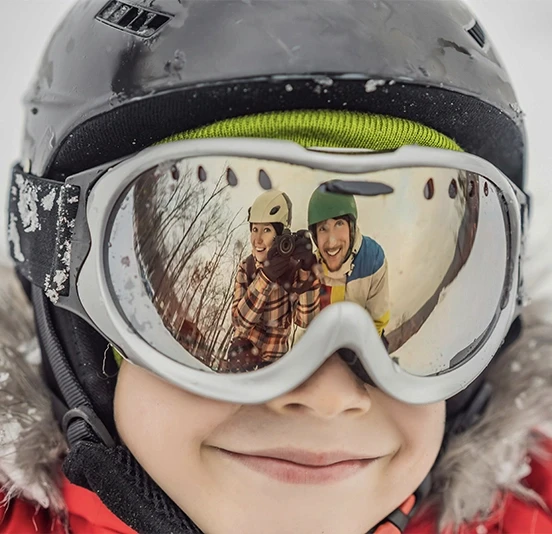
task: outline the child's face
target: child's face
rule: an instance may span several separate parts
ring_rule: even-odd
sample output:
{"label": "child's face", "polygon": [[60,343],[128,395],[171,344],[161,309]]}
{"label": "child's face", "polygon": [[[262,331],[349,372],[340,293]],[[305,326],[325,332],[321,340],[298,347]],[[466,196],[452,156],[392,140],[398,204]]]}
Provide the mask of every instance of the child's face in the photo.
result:
{"label": "child's face", "polygon": [[[202,531],[211,534],[275,534],[290,533],[313,534],[364,534],[411,495],[432,467],[442,441],[445,417],[445,403],[421,406],[408,405],[395,400],[379,390],[363,384],[338,356],[333,356],[305,383],[293,391],[263,405],[240,405],[211,400],[188,393],[125,361],[119,374],[115,400],[115,416],[120,436],[139,462],[165,492],[186,512]],[[301,464],[314,463],[334,466],[310,467]],[[296,462],[279,460],[273,457],[287,458]],[[353,457],[358,459],[334,464]]]}

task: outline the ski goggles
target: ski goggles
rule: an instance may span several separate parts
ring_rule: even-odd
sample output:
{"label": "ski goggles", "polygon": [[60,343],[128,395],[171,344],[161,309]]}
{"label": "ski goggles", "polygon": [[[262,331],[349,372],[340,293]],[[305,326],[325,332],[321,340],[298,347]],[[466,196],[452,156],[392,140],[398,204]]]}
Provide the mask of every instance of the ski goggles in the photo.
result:
{"label": "ski goggles", "polygon": [[331,356],[338,353],[358,376],[405,403],[423,404],[448,399],[466,387],[485,369],[499,348],[522,303],[520,263],[527,197],[489,162],[469,154],[415,146],[384,152],[305,148],[286,141],[255,139],[206,139],[158,145],[125,159],[68,178],[64,184],[39,178],[14,169],[11,193],[9,230],[12,255],[23,275],[42,288],[54,303],[83,317],[107,338],[126,359],[193,393],[224,401],[240,403],[262,403],[286,393],[304,382]]}

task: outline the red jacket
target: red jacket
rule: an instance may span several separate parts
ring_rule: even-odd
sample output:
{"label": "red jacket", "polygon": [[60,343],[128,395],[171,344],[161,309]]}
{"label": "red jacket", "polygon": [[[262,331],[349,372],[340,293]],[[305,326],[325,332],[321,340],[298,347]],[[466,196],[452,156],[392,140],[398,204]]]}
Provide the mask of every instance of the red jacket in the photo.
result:
{"label": "red jacket", "polygon": [[[69,533],[74,534],[137,534],[134,530],[129,527],[107,509],[96,495],[88,490],[74,485],[65,479],[63,486],[63,493],[69,514]],[[32,504],[19,499],[11,502],[7,507],[0,505],[0,534],[66,534],[67,530],[60,519],[53,519],[47,510],[40,508],[38,509]],[[2,502],[0,493],[0,503]]]}
{"label": "red jacket", "polygon": [[[540,495],[549,510],[544,510],[539,504],[525,501],[509,493],[504,495],[499,506],[488,520],[464,525],[454,534],[552,534],[552,440],[548,440],[545,447],[551,455],[546,459],[531,459],[531,472],[524,481],[525,485]],[[430,514],[414,518],[404,534],[437,534],[435,517]],[[440,534],[453,534],[452,531],[447,531]]]}
{"label": "red jacket", "polygon": [[[539,505],[523,501],[508,493],[502,500],[502,504],[488,521],[463,526],[457,534],[552,534],[552,513],[542,509]],[[94,493],[64,481],[63,492],[69,512],[69,527],[72,534],[137,534],[126,525],[106,508]],[[36,510],[34,505],[21,500],[11,501],[8,507],[0,505],[0,534],[35,534],[40,533],[65,534],[64,527],[59,520],[52,520],[47,510],[41,509]],[[540,495],[548,507],[552,510],[552,457],[547,460],[533,460],[531,464],[532,472],[525,480],[526,484]],[[435,516],[429,513],[421,517],[415,518],[404,534],[437,534]],[[395,534],[396,530],[389,528],[389,534]],[[552,451],[552,440],[549,449]]]}

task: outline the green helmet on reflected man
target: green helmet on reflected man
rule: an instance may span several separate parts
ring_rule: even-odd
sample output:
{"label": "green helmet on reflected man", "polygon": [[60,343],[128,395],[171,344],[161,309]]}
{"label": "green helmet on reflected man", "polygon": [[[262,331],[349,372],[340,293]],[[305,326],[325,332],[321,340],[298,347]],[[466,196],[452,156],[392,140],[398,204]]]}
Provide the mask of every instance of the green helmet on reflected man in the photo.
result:
{"label": "green helmet on reflected man", "polygon": [[313,192],[309,201],[308,212],[308,224],[309,228],[318,223],[328,219],[333,219],[347,215],[351,216],[355,224],[358,217],[358,212],[356,202],[354,196],[350,195],[335,193],[331,193],[324,191],[321,187]]}

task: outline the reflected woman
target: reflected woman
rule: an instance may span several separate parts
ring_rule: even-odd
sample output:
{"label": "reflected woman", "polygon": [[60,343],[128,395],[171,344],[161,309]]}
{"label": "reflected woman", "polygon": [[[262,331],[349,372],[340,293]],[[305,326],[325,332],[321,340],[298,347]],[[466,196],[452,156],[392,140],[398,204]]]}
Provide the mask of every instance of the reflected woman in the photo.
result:
{"label": "reflected woman", "polygon": [[[277,360],[289,350],[289,340],[293,324],[305,329],[319,311],[319,282],[310,270],[317,263],[309,233],[304,231],[292,235],[289,230],[291,224],[292,208],[290,199],[285,193],[273,189],[260,195],[249,209],[248,220],[250,228],[250,241],[252,253],[239,265],[235,281],[234,296],[232,308],[233,338],[226,361],[222,361],[224,371],[255,369]],[[293,241],[293,250],[289,251],[279,245],[284,235]]]}

